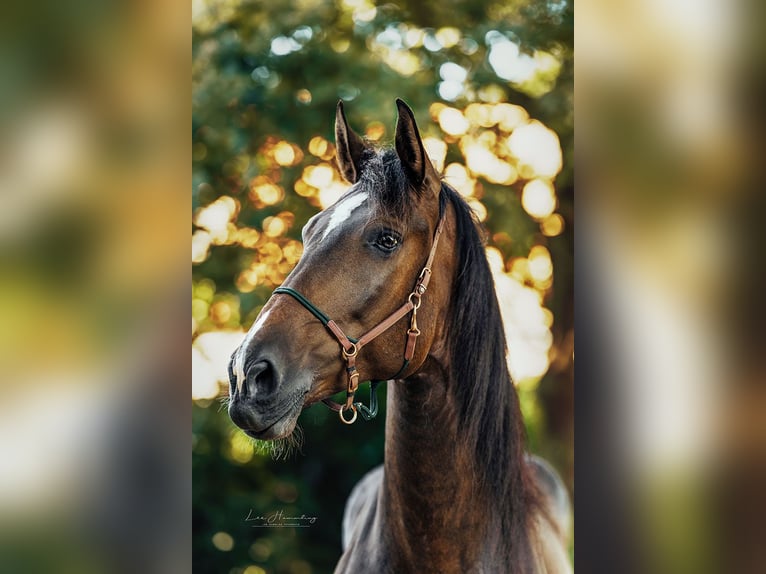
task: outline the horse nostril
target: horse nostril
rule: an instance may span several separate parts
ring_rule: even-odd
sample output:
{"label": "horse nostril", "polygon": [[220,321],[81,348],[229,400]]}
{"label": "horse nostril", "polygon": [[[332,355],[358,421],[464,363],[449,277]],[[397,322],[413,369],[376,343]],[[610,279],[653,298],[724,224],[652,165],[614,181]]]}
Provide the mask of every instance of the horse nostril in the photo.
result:
{"label": "horse nostril", "polygon": [[275,375],[275,371],[270,362],[262,360],[251,365],[246,372],[246,384],[242,386],[246,393],[249,389],[265,395],[269,395],[276,390],[277,382],[277,378]]}

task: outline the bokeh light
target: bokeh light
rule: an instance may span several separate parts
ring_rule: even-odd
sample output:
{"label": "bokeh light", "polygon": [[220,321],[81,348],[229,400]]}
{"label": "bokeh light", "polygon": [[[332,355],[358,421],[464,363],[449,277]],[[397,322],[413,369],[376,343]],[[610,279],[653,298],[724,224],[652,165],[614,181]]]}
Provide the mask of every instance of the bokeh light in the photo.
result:
{"label": "bokeh light", "polygon": [[303,179],[311,186],[321,189],[327,186],[332,182],[335,172],[334,168],[328,164],[323,163],[313,166],[309,166],[304,170]]}
{"label": "bokeh light", "polygon": [[549,181],[540,179],[533,179],[525,184],[522,193],[522,205],[528,214],[537,219],[545,219],[553,213],[556,207],[556,198],[553,186]]}
{"label": "bokeh light", "polygon": [[442,140],[432,137],[423,137],[423,143],[430,160],[436,169],[441,173],[444,169],[444,164],[448,148],[447,144]]}
{"label": "bokeh light", "polygon": [[534,389],[550,365],[549,357],[552,341],[550,326],[549,311],[542,306],[540,294],[533,288],[525,286],[523,281],[512,273],[506,273],[502,255],[496,248],[487,248],[487,255],[494,278],[498,298],[504,323],[509,350],[508,359],[509,369],[516,384],[528,389]]}
{"label": "bokeh light", "polygon": [[438,115],[439,124],[444,132],[450,135],[455,136],[465,134],[470,125],[461,112],[462,111],[449,107],[443,107]]}
{"label": "bokeh light", "polygon": [[290,166],[296,161],[296,154],[292,146],[287,142],[278,142],[273,151],[274,157],[277,163],[282,166]]}
{"label": "bokeh light", "polygon": [[474,193],[476,183],[475,179],[471,178],[465,166],[459,163],[450,163],[445,169],[443,173],[444,180],[458,191],[462,195],[466,197],[471,197]]}
{"label": "bokeh light", "polygon": [[228,226],[238,211],[238,205],[235,199],[228,196],[222,196],[214,202],[207,206],[197,211],[193,222],[198,226],[207,230],[210,235],[212,241],[220,243],[224,241],[228,235]]}
{"label": "bokeh light", "polygon": [[545,236],[554,237],[560,234],[564,229],[564,220],[562,216],[558,214],[552,214],[540,222],[541,230]]}
{"label": "bokeh light", "polygon": [[524,125],[516,128],[508,139],[508,145],[511,152],[518,159],[522,165],[530,167],[532,175],[540,177],[554,178],[562,168],[562,155],[558,137],[555,132],[551,130],[538,121],[534,120]]}

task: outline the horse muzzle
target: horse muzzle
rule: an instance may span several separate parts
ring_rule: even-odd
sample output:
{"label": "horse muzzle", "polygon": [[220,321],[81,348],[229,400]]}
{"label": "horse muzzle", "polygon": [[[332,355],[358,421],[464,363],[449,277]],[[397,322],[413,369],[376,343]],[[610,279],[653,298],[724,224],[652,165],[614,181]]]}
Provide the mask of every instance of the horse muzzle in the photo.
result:
{"label": "horse muzzle", "polygon": [[264,440],[272,440],[289,435],[293,430],[304,403],[304,398],[308,390],[308,386],[304,387],[293,377],[288,388],[284,374],[285,369],[280,367],[273,359],[261,357],[247,363],[244,368],[237,369],[235,365],[236,354],[229,366],[230,388],[229,415],[233,422],[247,434],[253,438]]}

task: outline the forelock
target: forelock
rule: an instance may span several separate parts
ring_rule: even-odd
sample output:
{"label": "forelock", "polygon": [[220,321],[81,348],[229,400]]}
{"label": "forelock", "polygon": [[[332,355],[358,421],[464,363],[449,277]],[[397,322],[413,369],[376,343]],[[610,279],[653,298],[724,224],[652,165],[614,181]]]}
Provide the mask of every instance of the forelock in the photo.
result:
{"label": "forelock", "polygon": [[370,195],[376,208],[387,214],[403,220],[407,218],[410,194],[417,191],[412,189],[396,153],[392,148],[380,151],[370,151],[368,156],[363,158],[363,164],[361,170],[359,183]]}

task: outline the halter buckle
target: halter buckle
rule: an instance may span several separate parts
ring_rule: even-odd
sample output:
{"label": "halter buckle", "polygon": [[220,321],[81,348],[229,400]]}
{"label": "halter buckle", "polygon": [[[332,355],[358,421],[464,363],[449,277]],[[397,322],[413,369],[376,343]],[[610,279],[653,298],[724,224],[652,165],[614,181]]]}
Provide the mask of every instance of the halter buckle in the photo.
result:
{"label": "halter buckle", "polygon": [[359,381],[359,374],[355,367],[354,370],[349,373],[349,378],[347,390],[348,394],[353,397],[353,396],[358,388],[359,384],[358,379]]}
{"label": "halter buckle", "polygon": [[417,283],[417,287],[416,289],[419,294],[424,294],[427,288],[424,283],[426,278],[426,274],[430,275],[432,271],[429,267],[424,267],[418,277]]}

